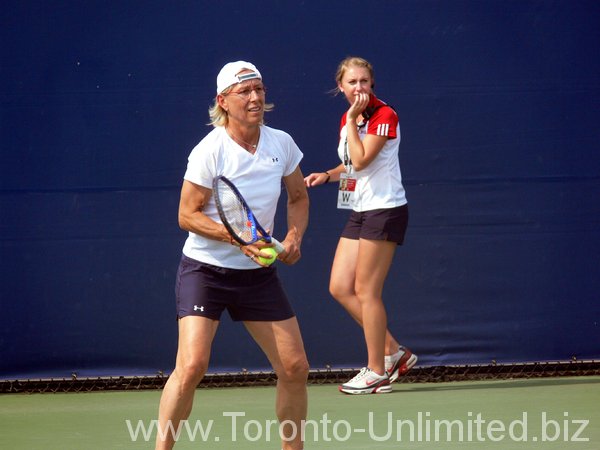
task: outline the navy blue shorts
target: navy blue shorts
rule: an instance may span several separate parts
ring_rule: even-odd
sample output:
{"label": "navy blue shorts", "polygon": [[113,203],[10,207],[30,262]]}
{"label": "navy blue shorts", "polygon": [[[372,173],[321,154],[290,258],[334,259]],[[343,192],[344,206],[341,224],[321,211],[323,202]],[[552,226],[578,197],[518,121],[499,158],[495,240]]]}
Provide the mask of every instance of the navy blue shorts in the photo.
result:
{"label": "navy blue shorts", "polygon": [[407,204],[398,207],[386,209],[379,209],[362,212],[352,212],[342,232],[341,236],[345,238],[356,240],[361,238],[371,240],[382,240],[394,242],[401,246],[403,244],[408,222],[408,206]]}
{"label": "navy blue shorts", "polygon": [[219,320],[223,311],[227,309],[233,321],[281,321],[296,316],[283,289],[275,267],[260,268],[249,270],[243,270],[223,268],[200,262],[186,256],[182,255],[177,274],[175,291],[176,295],[177,317],[179,318],[191,315],[206,317],[215,320]]}

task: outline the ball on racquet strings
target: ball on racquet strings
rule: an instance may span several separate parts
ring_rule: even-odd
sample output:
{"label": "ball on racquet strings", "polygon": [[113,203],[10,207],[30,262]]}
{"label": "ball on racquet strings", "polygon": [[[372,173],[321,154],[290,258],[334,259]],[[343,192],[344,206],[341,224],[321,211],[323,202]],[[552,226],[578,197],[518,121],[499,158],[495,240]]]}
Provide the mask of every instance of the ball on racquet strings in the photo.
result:
{"label": "ball on racquet strings", "polygon": [[276,260],[278,254],[274,248],[269,247],[267,248],[260,249],[262,253],[267,253],[271,255],[269,258],[262,257],[260,256],[258,257],[258,261],[262,263],[262,264],[269,265],[273,264]]}

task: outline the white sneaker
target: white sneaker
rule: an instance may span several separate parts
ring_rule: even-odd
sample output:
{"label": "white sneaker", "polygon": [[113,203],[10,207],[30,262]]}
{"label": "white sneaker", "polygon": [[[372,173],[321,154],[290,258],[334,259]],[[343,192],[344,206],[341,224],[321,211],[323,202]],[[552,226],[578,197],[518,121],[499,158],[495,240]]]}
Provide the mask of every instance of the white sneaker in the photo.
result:
{"label": "white sneaker", "polygon": [[390,356],[385,356],[385,369],[390,381],[390,383],[395,381],[402,375],[406,374],[417,362],[417,355],[414,354],[407,348],[400,346],[398,352]]}
{"label": "white sneaker", "polygon": [[361,394],[384,393],[388,393],[392,391],[388,375],[386,374],[380,376],[367,367],[363,367],[358,374],[346,383],[342,384],[339,388],[340,392],[348,394]]}

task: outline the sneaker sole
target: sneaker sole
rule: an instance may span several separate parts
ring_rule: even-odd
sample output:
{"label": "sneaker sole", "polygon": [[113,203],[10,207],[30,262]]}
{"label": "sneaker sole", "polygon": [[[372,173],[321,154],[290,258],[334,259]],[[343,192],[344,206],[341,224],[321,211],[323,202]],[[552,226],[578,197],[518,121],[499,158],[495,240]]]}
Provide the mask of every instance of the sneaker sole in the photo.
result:
{"label": "sneaker sole", "polygon": [[393,370],[389,376],[390,383],[395,381],[402,375],[406,374],[417,362],[418,358],[415,354],[411,354],[407,361],[400,365],[395,369]]}
{"label": "sneaker sole", "polygon": [[343,393],[353,395],[376,394],[381,394],[388,393],[392,392],[392,387],[389,383],[385,385],[372,388],[358,389],[345,388],[342,386],[338,387],[339,391]]}

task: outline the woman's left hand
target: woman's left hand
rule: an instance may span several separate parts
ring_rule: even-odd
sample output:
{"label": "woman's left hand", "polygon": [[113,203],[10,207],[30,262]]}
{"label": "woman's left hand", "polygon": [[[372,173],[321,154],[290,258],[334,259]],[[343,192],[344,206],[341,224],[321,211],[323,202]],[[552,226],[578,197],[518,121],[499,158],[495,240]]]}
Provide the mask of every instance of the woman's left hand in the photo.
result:
{"label": "woman's left hand", "polygon": [[287,265],[292,265],[296,263],[301,257],[300,247],[298,243],[294,240],[285,240],[281,243],[285,248],[284,252],[283,252],[278,255],[278,259]]}
{"label": "woman's left hand", "polygon": [[370,98],[369,94],[365,93],[359,93],[355,95],[354,101],[348,110],[347,115],[347,121],[355,121],[358,117],[366,108],[369,102]]}

